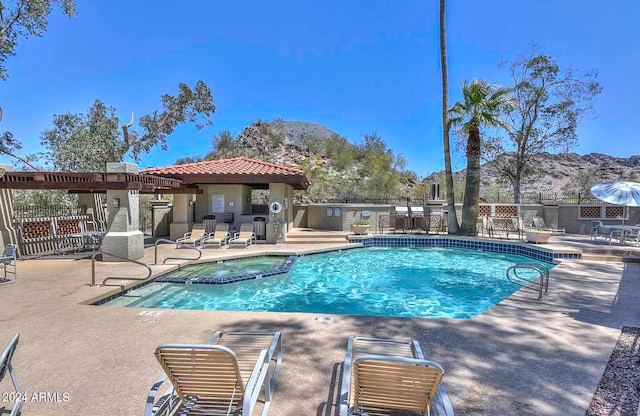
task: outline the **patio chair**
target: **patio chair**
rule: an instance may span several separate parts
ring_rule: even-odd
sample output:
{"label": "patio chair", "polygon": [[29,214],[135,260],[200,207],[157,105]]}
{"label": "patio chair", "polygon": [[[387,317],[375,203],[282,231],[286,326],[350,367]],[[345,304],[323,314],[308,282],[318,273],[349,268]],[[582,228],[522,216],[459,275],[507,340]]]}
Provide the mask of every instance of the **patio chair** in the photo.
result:
{"label": "patio chair", "polygon": [[176,248],[186,245],[195,247],[206,235],[205,225],[201,223],[197,223],[193,225],[191,232],[185,233],[183,237],[176,240]]}
{"label": "patio chair", "polygon": [[605,238],[604,227],[602,221],[597,220],[595,221],[591,221],[591,239],[595,241],[595,239],[596,241],[598,236]]}
{"label": "patio chair", "polygon": [[444,372],[440,365],[432,361],[425,360],[418,342],[401,340],[353,337],[349,337],[347,352],[344,363],[340,397],[340,416],[359,415],[374,415],[395,414],[394,411],[416,411],[423,415],[453,416],[454,412],[445,389],[441,382]]}
{"label": "patio chair", "polygon": [[[165,373],[152,387],[149,393],[145,410],[145,416],[175,415],[252,415],[256,404],[261,395],[263,403],[262,416],[267,415],[281,363],[282,353],[280,333],[218,332],[205,344],[162,344],[156,348],[155,354]],[[157,391],[167,378],[172,385],[163,396],[156,400]]]}
{"label": "patio chair", "polygon": [[[4,278],[0,280],[0,284],[13,283],[17,280],[17,260],[16,262],[17,245],[13,244],[7,244],[4,249],[2,256],[0,258],[0,265],[4,270]],[[7,277],[7,273],[13,274],[13,281]],[[8,269],[12,268],[12,270]]]}
{"label": "patio chair", "polygon": [[0,357],[0,383],[8,372],[14,387],[14,392],[8,393],[9,394],[13,394],[12,398],[14,398],[13,403],[13,407],[9,415],[12,416],[16,416],[20,414],[22,406],[23,406],[25,393],[21,391],[12,364],[12,359],[17,347],[19,338],[19,332],[13,336],[13,337]]}
{"label": "patio chair", "polygon": [[253,229],[253,223],[245,223],[241,224],[239,233],[236,233],[229,241],[229,247],[242,246],[246,248],[250,245],[254,243],[256,238]]}
{"label": "patio chair", "polygon": [[215,227],[214,231],[200,241],[203,248],[208,247],[217,247],[221,248],[227,244],[230,238],[229,231],[229,224],[225,223],[218,223]]}
{"label": "patio chair", "polygon": [[394,225],[395,231],[401,230],[404,234],[410,228],[409,219],[409,211],[408,207],[404,206],[395,206],[395,221]]}
{"label": "patio chair", "polygon": [[534,228],[541,230],[551,231],[552,235],[564,235],[565,233],[565,229],[563,228],[557,228],[547,227],[547,226],[543,217],[535,216],[533,218],[533,222]]}

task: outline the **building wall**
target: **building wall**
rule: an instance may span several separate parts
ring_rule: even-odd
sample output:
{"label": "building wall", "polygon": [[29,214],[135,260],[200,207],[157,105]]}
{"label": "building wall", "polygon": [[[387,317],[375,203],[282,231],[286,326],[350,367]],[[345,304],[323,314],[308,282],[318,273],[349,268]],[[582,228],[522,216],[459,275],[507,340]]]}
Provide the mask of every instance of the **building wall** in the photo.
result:
{"label": "building wall", "polygon": [[[371,230],[375,230],[377,227],[379,215],[389,215],[392,209],[392,205],[354,204],[311,204],[303,205],[300,209],[306,211],[307,225],[310,228],[338,231],[351,231],[351,225],[356,221],[364,219],[368,221],[371,226]],[[336,216],[336,210],[339,210],[341,216]],[[302,219],[305,215],[298,215]]]}

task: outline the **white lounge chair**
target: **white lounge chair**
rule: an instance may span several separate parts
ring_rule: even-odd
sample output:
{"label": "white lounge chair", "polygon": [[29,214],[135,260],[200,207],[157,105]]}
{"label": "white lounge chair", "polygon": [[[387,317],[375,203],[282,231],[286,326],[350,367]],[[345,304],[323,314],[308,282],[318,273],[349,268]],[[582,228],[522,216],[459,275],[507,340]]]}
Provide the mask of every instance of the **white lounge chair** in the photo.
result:
{"label": "white lounge chair", "polygon": [[552,235],[564,235],[565,233],[565,229],[563,228],[555,228],[547,227],[543,217],[535,216],[533,219],[534,228],[538,229],[539,230],[551,231]]}
{"label": "white lounge chair", "polygon": [[[175,415],[251,415],[261,394],[264,402],[262,416],[267,415],[282,359],[281,337],[279,332],[269,333],[222,332],[217,331],[207,344],[162,344],[156,348],[155,354],[165,373],[152,387],[148,395],[145,416]],[[156,400],[156,395],[163,382],[169,378],[172,385],[163,396]]]}
{"label": "white lounge chair", "polygon": [[250,245],[254,243],[256,239],[252,223],[245,223],[241,224],[239,233],[236,233],[234,237],[229,240],[229,247],[242,246],[246,248]]}
{"label": "white lounge chair", "polygon": [[183,237],[176,240],[176,248],[180,248],[180,247],[185,245],[194,246],[198,245],[203,238],[206,237],[206,232],[204,224],[200,223],[197,223],[193,225],[191,232],[185,233]]}
{"label": "white lounge chair", "polygon": [[375,415],[390,414],[390,411],[416,411],[423,415],[453,416],[454,411],[444,387],[441,382],[444,372],[440,365],[432,361],[425,360],[418,342],[388,339],[349,337],[347,353],[344,362],[340,401],[340,416],[371,414]]}
{"label": "white lounge chair", "polygon": [[[0,280],[0,284],[13,283],[17,281],[17,267],[16,260],[17,246],[14,244],[7,244],[4,249],[2,256],[0,258],[0,267],[2,267],[4,271],[4,278]],[[7,273],[13,274],[14,276],[13,281],[7,277]]]}
{"label": "white lounge chair", "polygon": [[225,223],[218,223],[215,227],[214,231],[200,241],[203,248],[208,247],[217,247],[221,248],[227,244],[230,238],[229,231],[229,224]]}
{"label": "white lounge chair", "polygon": [[19,415],[24,402],[25,393],[22,392],[18,383],[11,361],[16,350],[19,338],[19,334],[15,334],[0,357],[0,383],[8,372],[14,387],[13,398],[16,398],[13,402],[13,407],[9,416],[15,416]]}

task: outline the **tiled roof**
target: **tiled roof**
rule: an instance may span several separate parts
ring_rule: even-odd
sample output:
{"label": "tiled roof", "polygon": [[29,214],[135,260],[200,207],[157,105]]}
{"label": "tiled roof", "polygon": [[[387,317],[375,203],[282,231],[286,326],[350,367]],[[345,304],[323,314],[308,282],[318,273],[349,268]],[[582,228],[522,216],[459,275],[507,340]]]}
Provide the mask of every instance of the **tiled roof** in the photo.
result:
{"label": "tiled roof", "polygon": [[289,167],[243,157],[208,161],[146,169],[139,173],[145,174],[158,175],[219,175],[305,175],[305,172],[301,169]]}
{"label": "tiled roof", "polygon": [[188,183],[227,183],[231,180],[248,183],[258,183],[281,182],[302,185],[304,190],[308,184],[308,179],[304,170],[243,157],[208,161],[146,169],[140,172],[141,174],[154,175],[180,179]]}

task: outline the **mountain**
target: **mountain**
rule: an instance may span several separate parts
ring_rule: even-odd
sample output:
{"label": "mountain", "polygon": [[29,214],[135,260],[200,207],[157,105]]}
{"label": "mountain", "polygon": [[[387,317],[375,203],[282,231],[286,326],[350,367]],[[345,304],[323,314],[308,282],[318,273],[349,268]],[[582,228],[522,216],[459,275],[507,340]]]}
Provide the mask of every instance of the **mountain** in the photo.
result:
{"label": "mountain", "polygon": [[[279,119],[273,122],[257,121],[246,127],[239,135],[229,142],[221,143],[215,151],[206,156],[209,160],[237,156],[244,156],[292,167],[300,167],[307,171],[313,185],[308,194],[309,200],[322,201],[332,198],[342,198],[346,195],[354,196],[383,197],[404,197],[407,189],[420,184],[416,174],[410,171],[399,171],[394,168],[396,155],[386,147],[384,141],[376,136],[368,143],[354,144],[327,128],[318,124],[300,121],[287,121]],[[592,184],[609,180],[640,180],[640,156],[622,158],[596,153],[581,155],[574,153],[551,154],[543,153],[532,157],[533,174],[522,180],[521,193],[570,193],[587,192]],[[494,161],[482,164],[481,192],[512,192],[511,185],[498,175]],[[439,182],[444,185],[444,172],[437,172],[423,179],[421,183]],[[455,173],[456,183],[464,184],[465,169]],[[385,155],[392,154],[392,160],[385,160]]]}
{"label": "mountain", "polygon": [[280,119],[270,123],[259,121],[255,122],[248,126],[237,136],[234,148],[230,150],[236,154],[287,166],[299,167],[301,162],[309,158],[318,158],[322,160],[326,158],[326,147],[322,144],[333,137],[338,135],[325,127],[314,123],[297,121],[285,121]]}
{"label": "mountain", "polygon": [[[525,178],[521,184],[521,192],[526,193],[570,193],[587,192],[593,184],[607,181],[622,180],[640,181],[640,155],[632,156],[628,158],[622,158],[596,153],[581,155],[574,153],[551,154],[544,152],[532,157],[531,165],[533,169],[532,175]],[[496,168],[496,163],[492,161],[482,165],[481,190],[486,190],[490,188],[503,189],[510,192],[512,187],[505,179],[500,177]],[[439,172],[426,178],[425,182],[438,181],[444,174]],[[454,173],[454,177],[459,181],[463,180],[467,170],[462,170]]]}

